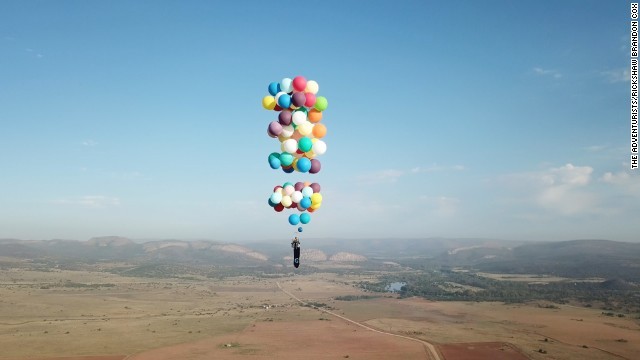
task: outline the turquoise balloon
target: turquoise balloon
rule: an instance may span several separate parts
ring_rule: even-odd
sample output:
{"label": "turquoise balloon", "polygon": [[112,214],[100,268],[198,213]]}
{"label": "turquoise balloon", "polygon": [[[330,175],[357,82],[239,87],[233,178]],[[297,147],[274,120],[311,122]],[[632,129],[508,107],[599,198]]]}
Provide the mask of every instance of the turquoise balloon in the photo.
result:
{"label": "turquoise balloon", "polygon": [[281,165],[280,154],[274,152],[269,155],[268,160],[269,163],[271,168],[274,169],[278,169]]}
{"label": "turquoise balloon", "polygon": [[311,169],[311,161],[307,158],[303,158],[300,158],[297,163],[297,167],[299,172],[306,173]]}
{"label": "turquoise balloon", "polygon": [[301,151],[306,153],[307,152],[311,150],[313,145],[312,140],[308,137],[302,137],[298,142],[298,147]]}
{"label": "turquoise balloon", "polygon": [[283,188],[289,185],[293,186],[295,185],[290,182],[285,182],[282,186]]}
{"label": "turquoise balloon", "polygon": [[282,165],[286,167],[292,165],[292,164],[294,160],[294,156],[291,154],[286,152],[282,152],[284,153],[279,154],[279,160]]}
{"label": "turquoise balloon", "polygon": [[303,209],[305,209],[309,208],[312,204],[310,197],[303,197],[299,204]]}
{"label": "turquoise balloon", "polygon": [[300,217],[300,223],[304,224],[308,224],[310,222],[311,218],[310,214],[306,213],[301,213],[299,217]]}
{"label": "turquoise balloon", "polygon": [[290,224],[293,225],[298,225],[300,223],[300,219],[299,215],[295,214],[291,214],[288,219]]}

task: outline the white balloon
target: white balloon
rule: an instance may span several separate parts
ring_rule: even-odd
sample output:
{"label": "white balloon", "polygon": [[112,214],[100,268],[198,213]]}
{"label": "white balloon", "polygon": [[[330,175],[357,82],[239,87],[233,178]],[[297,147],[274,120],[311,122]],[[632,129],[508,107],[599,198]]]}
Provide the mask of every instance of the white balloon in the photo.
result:
{"label": "white balloon", "polygon": [[313,80],[312,80],[307,81],[307,82],[305,91],[310,93],[317,94],[317,93],[319,90],[319,86],[317,82]]}
{"label": "white balloon", "polygon": [[288,185],[284,187],[284,195],[289,196],[294,193],[295,189],[293,185]]}
{"label": "white balloon", "polygon": [[292,200],[290,196],[283,196],[281,202],[281,203],[284,207],[288,207],[291,206],[292,202]]}
{"label": "white balloon", "polygon": [[277,192],[275,192],[271,195],[271,199],[272,203],[277,204],[281,202],[283,197],[281,193]]}
{"label": "white balloon", "polygon": [[319,140],[315,142],[312,147],[312,151],[317,155],[323,155],[326,151],[327,150],[327,146],[325,142],[321,140]]}
{"label": "white balloon", "polygon": [[286,93],[288,93],[293,91],[292,79],[288,78],[283,78],[280,84],[281,86],[281,90]]}
{"label": "white balloon", "polygon": [[282,91],[278,92],[275,96],[276,104],[277,102],[279,97],[282,95],[286,94],[286,92]]}
{"label": "white balloon", "polygon": [[295,130],[292,125],[286,125],[288,126],[283,126],[283,130],[281,134],[280,134],[282,137],[289,138],[292,136]]}
{"label": "white balloon", "polygon": [[313,189],[309,186],[307,186],[303,188],[301,192],[304,197],[310,197],[313,193]]}
{"label": "white balloon", "polygon": [[292,113],[292,122],[297,125],[306,121],[307,117],[306,113],[302,111],[297,111]]}
{"label": "white balloon", "polygon": [[294,139],[288,139],[282,143],[283,145],[282,147],[285,152],[293,154],[294,153],[297,151],[298,147],[297,141]]}
{"label": "white balloon", "polygon": [[302,200],[303,196],[302,192],[300,191],[295,191],[291,196],[292,201],[296,203],[298,203]]}
{"label": "white balloon", "polygon": [[307,121],[303,122],[304,123],[299,124],[297,129],[299,133],[303,136],[307,136],[311,134],[313,130],[313,124]]}

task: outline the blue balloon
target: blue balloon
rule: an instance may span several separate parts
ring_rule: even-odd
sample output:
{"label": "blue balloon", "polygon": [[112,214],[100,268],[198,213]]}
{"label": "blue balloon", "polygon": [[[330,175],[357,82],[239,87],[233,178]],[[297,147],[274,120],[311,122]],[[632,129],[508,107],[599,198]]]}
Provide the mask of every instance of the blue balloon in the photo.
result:
{"label": "blue balloon", "polygon": [[299,204],[303,209],[305,209],[309,208],[312,204],[310,197],[303,197]]}
{"label": "blue balloon", "polygon": [[269,84],[268,89],[270,95],[274,96],[279,92],[281,91],[280,86],[281,85],[277,82],[273,82]]}
{"label": "blue balloon", "polygon": [[310,222],[311,218],[310,214],[306,213],[301,213],[299,217],[300,217],[300,222],[303,224],[308,224]]}
{"label": "blue balloon", "polygon": [[282,94],[282,95],[278,97],[278,101],[277,102],[280,107],[284,109],[286,109],[290,107],[291,103],[291,96],[287,94]]}
{"label": "blue balloon", "polygon": [[295,214],[291,214],[288,219],[290,224],[292,225],[296,225],[299,224],[300,220],[300,219],[299,215]]}
{"label": "blue balloon", "polygon": [[303,228],[302,227],[298,227],[298,232],[302,232],[303,230]]}
{"label": "blue balloon", "polygon": [[272,201],[271,198],[271,196],[268,200],[268,202],[269,206],[274,207],[277,205],[277,204]]}
{"label": "blue balloon", "polygon": [[311,168],[311,163],[310,159],[304,157],[300,157],[302,158],[298,159],[297,166],[298,170],[303,173],[307,173]]}
{"label": "blue balloon", "polygon": [[273,169],[277,169],[281,166],[281,162],[279,158],[271,157],[269,157],[269,163],[271,168]]}

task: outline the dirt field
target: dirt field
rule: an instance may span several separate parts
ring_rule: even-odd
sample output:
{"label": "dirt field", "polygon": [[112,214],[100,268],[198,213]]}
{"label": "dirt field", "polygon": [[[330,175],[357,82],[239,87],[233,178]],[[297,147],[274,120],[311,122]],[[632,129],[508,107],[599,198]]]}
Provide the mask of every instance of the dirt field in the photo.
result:
{"label": "dirt field", "polygon": [[487,359],[496,360],[527,360],[528,358],[521,353],[518,349],[507,343],[497,343],[487,342],[485,343],[475,343],[453,344],[448,344],[439,346],[440,353],[442,353],[446,360],[483,360]]}
{"label": "dirt field", "polygon": [[[425,359],[427,355],[421,343],[369,331],[317,310],[303,306],[276,287],[276,279],[241,277],[224,280],[202,279],[181,280],[128,278],[110,274],[63,271],[44,272],[0,270],[0,359],[95,360],[146,359],[234,359],[249,355],[255,359],[300,357],[315,359],[333,358],[392,359]],[[335,296],[354,295],[372,295],[350,285],[367,277],[316,273],[312,275],[277,278],[283,288],[307,302],[322,304],[336,313],[382,331],[423,340],[437,345],[447,360],[455,360],[462,350],[468,356],[498,351],[489,358],[518,353],[514,349],[531,359],[635,359],[640,350],[640,327],[636,319],[603,316],[601,310],[560,305],[557,309],[540,308],[537,304],[505,305],[500,303],[432,302],[417,298],[399,299],[389,295],[373,299],[350,301],[334,301]],[[502,344],[503,350],[496,350],[496,343]]]}

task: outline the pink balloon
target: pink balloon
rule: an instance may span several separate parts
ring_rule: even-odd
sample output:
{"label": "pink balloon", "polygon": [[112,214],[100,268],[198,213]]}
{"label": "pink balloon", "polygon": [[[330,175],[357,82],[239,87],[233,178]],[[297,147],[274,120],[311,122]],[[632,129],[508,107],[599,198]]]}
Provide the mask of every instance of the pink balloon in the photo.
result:
{"label": "pink balloon", "polygon": [[304,106],[308,107],[309,108],[313,107],[316,101],[316,97],[315,94],[311,93],[305,93],[305,101]]}
{"label": "pink balloon", "polygon": [[301,92],[305,90],[307,81],[304,77],[300,76],[296,76],[293,80],[293,86],[294,90]]}

